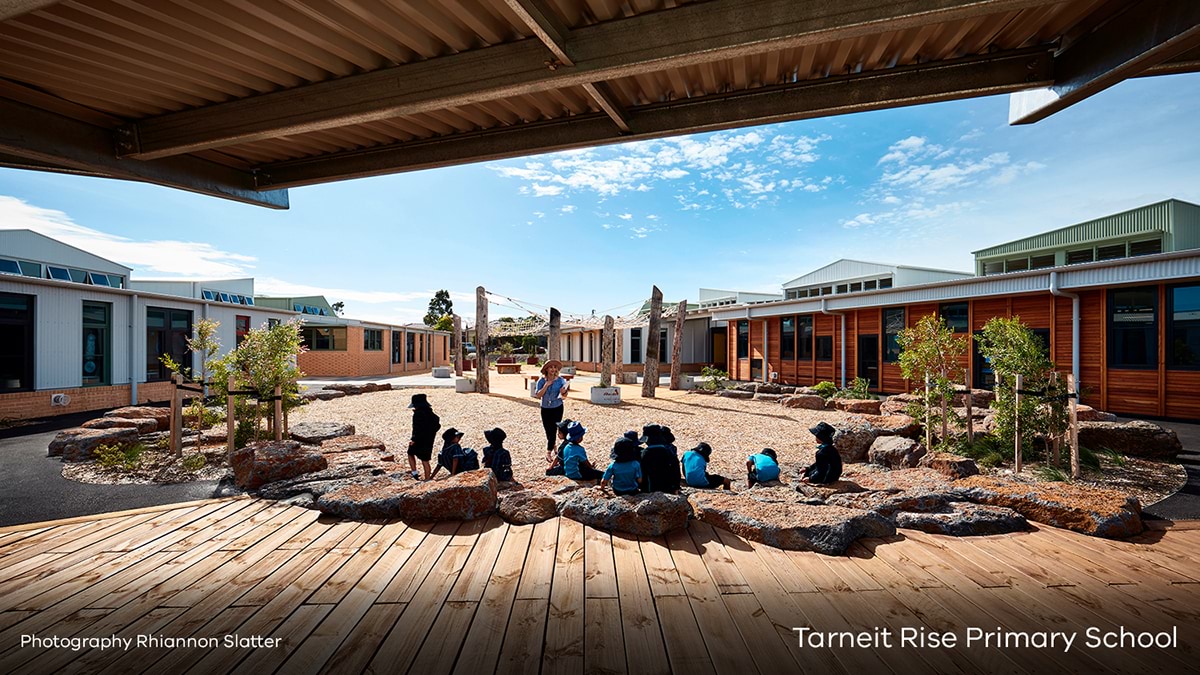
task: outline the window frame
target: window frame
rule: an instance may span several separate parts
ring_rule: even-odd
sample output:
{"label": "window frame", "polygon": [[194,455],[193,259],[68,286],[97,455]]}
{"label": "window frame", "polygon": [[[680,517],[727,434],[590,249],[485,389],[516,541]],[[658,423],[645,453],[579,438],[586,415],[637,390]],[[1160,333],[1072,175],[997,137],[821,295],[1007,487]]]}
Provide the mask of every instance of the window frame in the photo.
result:
{"label": "window frame", "polygon": [[251,317],[246,315],[235,315],[235,347],[239,346],[243,343],[251,328]]}
{"label": "window frame", "polygon": [[[1166,368],[1170,370],[1193,371],[1200,370],[1200,350],[1194,357],[1194,362],[1189,364],[1177,362],[1175,335],[1176,331],[1176,323],[1183,323],[1175,319],[1175,301],[1174,292],[1179,289],[1194,288],[1200,291],[1200,283],[1182,283],[1167,286],[1165,290],[1166,308],[1162,318],[1166,321],[1166,328],[1165,343],[1167,352],[1165,362]],[[1200,317],[1186,321],[1195,322],[1195,331],[1200,332]]]}
{"label": "window frame", "polygon": [[[947,326],[950,327],[955,334],[965,334],[969,333],[971,328],[970,309],[970,301],[962,301],[960,302],[941,303],[938,307],[938,317],[944,320]],[[954,308],[959,306],[964,307],[966,311],[965,318],[966,324],[962,329],[956,328],[947,318],[947,308]]]}
{"label": "window frame", "polygon": [[363,333],[363,350],[372,352],[384,350],[383,343],[383,330],[375,328],[364,328]]}
{"label": "window frame", "polygon": [[[98,386],[108,386],[112,384],[112,346],[113,332],[112,328],[113,318],[113,307],[112,303],[85,300],[81,302],[81,386],[85,387]],[[99,357],[101,376],[90,383],[86,374],[87,355],[86,348],[89,329],[101,331],[102,339],[102,352]],[[103,310],[105,318],[103,324],[89,323],[87,317],[87,311],[88,307]]]}
{"label": "window frame", "polygon": [[782,360],[791,361],[796,360],[796,315],[780,317],[780,356]]}
{"label": "window frame", "polygon": [[642,350],[642,328],[630,328],[630,363],[635,364],[642,363],[643,359]]}
{"label": "window frame", "polygon": [[889,314],[900,313],[900,330],[906,329],[906,307],[900,306],[898,307],[886,307],[881,309],[881,323],[883,336],[882,363],[898,363],[901,350],[897,339],[900,331],[889,332]]}
{"label": "window frame", "polygon": [[[833,335],[816,335],[814,338],[814,360],[821,362],[833,362]],[[827,346],[827,353],[822,355],[826,350],[821,347]]]}
{"label": "window frame", "polygon": [[[303,342],[309,351],[318,352],[343,352],[348,351],[348,332],[345,326],[306,326],[301,329]],[[317,338],[321,331],[328,331],[328,338],[330,346],[321,346],[324,341]],[[338,348],[339,341],[337,336],[341,330],[341,348]]]}
{"label": "window frame", "polygon": [[[25,317],[10,316],[0,313],[0,324],[7,326],[20,326],[23,330],[22,353],[18,355],[23,366],[20,372],[20,386],[10,388],[6,386],[7,381],[14,378],[0,378],[0,393],[9,393],[33,391],[35,387],[37,344],[36,340],[37,324],[37,296],[28,294],[0,292],[0,297],[20,298],[24,301],[26,308],[18,311],[25,312]],[[6,356],[0,353],[0,359]]]}
{"label": "window frame", "polygon": [[744,360],[749,358],[749,343],[750,331],[749,320],[738,320],[735,328],[736,334],[736,358],[739,360]]}
{"label": "window frame", "polygon": [[[1158,286],[1135,286],[1121,288],[1109,289],[1106,295],[1105,318],[1107,345],[1106,364],[1110,369],[1131,370],[1158,370],[1158,334],[1160,318],[1160,309]],[[1116,327],[1115,314],[1115,297],[1120,293],[1151,290],[1151,321],[1139,327]],[[1132,333],[1139,330],[1145,338],[1146,358],[1144,363],[1128,363],[1118,360],[1118,331]]]}
{"label": "window frame", "polygon": [[[177,360],[181,368],[190,369],[192,365],[192,351],[186,348],[186,339],[193,337],[194,314],[191,310],[163,307],[145,306],[146,324],[146,341],[145,345],[146,361],[146,382],[170,381],[171,374],[160,360],[162,355],[169,352],[159,350],[151,361],[150,318],[151,311],[163,313],[162,341],[167,344],[169,349],[180,344],[177,340],[181,340],[183,347],[181,351],[170,351],[172,357],[181,356]],[[187,315],[187,327],[179,330],[173,326],[178,315]]]}
{"label": "window frame", "polygon": [[[812,360],[814,352],[814,332],[815,320],[814,315],[810,314],[796,316],[796,354],[798,360]],[[804,338],[807,333],[807,340]]]}

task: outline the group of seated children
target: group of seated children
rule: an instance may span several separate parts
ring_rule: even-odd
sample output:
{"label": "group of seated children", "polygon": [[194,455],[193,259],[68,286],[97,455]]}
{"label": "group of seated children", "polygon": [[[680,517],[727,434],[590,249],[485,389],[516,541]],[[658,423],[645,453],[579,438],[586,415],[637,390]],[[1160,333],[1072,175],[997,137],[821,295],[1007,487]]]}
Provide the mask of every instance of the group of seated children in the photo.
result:
{"label": "group of seated children", "polygon": [[[413,432],[408,447],[408,454],[411,476],[415,479],[421,479],[416,467],[416,460],[422,460],[425,481],[434,478],[444,467],[450,475],[481,468],[476,450],[468,448],[464,449],[461,444],[463,433],[452,427],[442,433],[443,447],[437,458],[436,466],[431,473],[430,464],[434,439],[440,427],[440,419],[433,411],[425,394],[414,394],[408,407],[413,410]],[[512,481],[512,455],[502,446],[507,434],[499,427],[483,432],[488,445],[483,449],[483,467],[493,471],[498,481]]]}

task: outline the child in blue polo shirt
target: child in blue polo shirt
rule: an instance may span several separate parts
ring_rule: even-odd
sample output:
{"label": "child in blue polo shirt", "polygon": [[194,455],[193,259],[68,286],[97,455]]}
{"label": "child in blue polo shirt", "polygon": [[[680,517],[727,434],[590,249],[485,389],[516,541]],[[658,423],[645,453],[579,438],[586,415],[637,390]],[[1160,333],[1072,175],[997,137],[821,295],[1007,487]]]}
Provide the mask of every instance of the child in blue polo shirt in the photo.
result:
{"label": "child in blue polo shirt", "polygon": [[567,428],[567,438],[568,442],[563,451],[563,467],[565,476],[575,480],[597,480],[601,478],[603,473],[592,466],[589,461],[585,449],[580,444],[587,430],[580,422],[575,422]]}
{"label": "child in blue polo shirt", "polygon": [[723,476],[708,473],[707,468],[712,450],[708,443],[703,442],[694,448],[684,453],[682,460],[685,482],[692,487],[710,489],[723,487],[727,490],[731,490],[731,481]]}
{"label": "child in blue polo shirt", "polygon": [[635,494],[639,492],[642,479],[639,444],[623,436],[615,442],[611,454],[613,460],[603,474],[600,486],[605,487],[611,483],[613,492],[618,495]]}
{"label": "child in blue polo shirt", "polygon": [[747,471],[748,487],[752,487],[757,483],[765,483],[778,480],[780,472],[775,451],[769,447],[759,453],[749,456],[746,463]]}

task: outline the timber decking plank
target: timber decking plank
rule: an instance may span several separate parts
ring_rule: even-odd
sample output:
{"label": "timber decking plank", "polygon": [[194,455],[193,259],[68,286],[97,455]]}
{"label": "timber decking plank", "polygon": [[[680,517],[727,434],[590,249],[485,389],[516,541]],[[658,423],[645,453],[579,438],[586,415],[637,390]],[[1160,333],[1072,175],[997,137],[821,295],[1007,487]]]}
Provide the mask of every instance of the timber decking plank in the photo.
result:
{"label": "timber decking plank", "polygon": [[585,557],[584,526],[576,521],[560,518],[557,550],[552,583],[544,647],[542,657],[542,674],[577,673],[583,669],[584,642],[584,581]]}
{"label": "timber decking plank", "polygon": [[447,599],[452,602],[480,602],[507,534],[509,526],[496,515],[487,518],[476,538],[473,550]]}
{"label": "timber decking plank", "polygon": [[585,601],[585,628],[584,673],[606,675],[620,675],[626,673],[626,657],[621,628],[619,599],[606,597],[596,598],[588,597]]}
{"label": "timber decking plank", "polygon": [[516,599],[549,599],[558,539],[558,524],[556,518],[535,524],[526,561],[517,591]]}
{"label": "timber decking plank", "polygon": [[[134,653],[115,659],[100,672],[104,675],[112,675],[146,671],[154,664],[169,656],[178,659],[199,660],[203,655],[221,651],[204,649],[164,647],[145,647]],[[198,633],[205,636],[221,636],[235,632],[253,610],[248,607],[231,607],[222,611],[201,627]],[[162,629],[161,634],[170,637],[188,637],[178,634],[173,622]],[[155,672],[168,672],[177,673],[181,670],[164,670],[156,668]]]}
{"label": "timber decking plank", "polygon": [[254,649],[238,666],[239,672],[254,673],[271,673],[295,650],[312,631],[334,608],[330,605],[301,605],[270,637],[282,640],[277,646],[270,649]]}
{"label": "timber decking plank", "polygon": [[[91,649],[73,653],[69,650],[58,650],[49,654],[51,658],[34,660],[27,666],[38,671],[48,673],[86,673],[95,672],[116,657],[119,651],[115,649],[109,650]],[[126,623],[121,620],[114,620],[112,613],[91,626],[90,631],[93,635],[107,636],[118,635],[125,637],[157,634],[184,610],[177,608],[154,608],[132,623]]]}
{"label": "timber decking plank", "polygon": [[617,584],[611,537],[608,532],[585,526],[585,548],[584,563],[585,569],[584,580],[585,598],[617,598]]}
{"label": "timber decking plank", "polygon": [[[349,634],[338,649],[324,666],[323,672],[332,673],[361,673],[365,671],[379,646],[396,623],[407,605],[400,603],[374,604]],[[198,672],[215,672],[202,670]]]}
{"label": "timber decking plank", "polygon": [[672,672],[690,675],[708,675],[716,672],[707,642],[698,625],[690,601],[686,595],[663,595],[655,598],[655,605],[663,633],[663,638]]}
{"label": "timber decking plank", "polygon": [[616,576],[618,582],[619,612],[625,651],[629,670],[636,673],[659,674],[671,673],[659,618],[657,614],[638,540],[628,535],[613,535],[612,539]]}
{"label": "timber decking plank", "polygon": [[656,598],[671,596],[684,596],[685,592],[664,537],[641,538],[640,546],[652,595]]}
{"label": "timber decking plank", "polygon": [[423,675],[429,673],[450,673],[460,652],[465,646],[465,637],[479,606],[477,601],[454,601],[447,599],[441,606],[436,619],[430,630],[428,640],[426,646],[417,653],[409,671],[414,675]]}
{"label": "timber decking plank", "polygon": [[[1189,575],[1181,571],[1175,561],[1162,559],[1151,552],[1133,544],[1092,537],[1075,537],[1077,546],[1086,549],[1095,555],[1106,558],[1139,576],[1152,577],[1171,583],[1183,584],[1200,583],[1200,569]],[[1039,526],[1039,532],[1060,541],[1072,535],[1065,532],[1048,526]]]}
{"label": "timber decking plank", "polygon": [[491,576],[474,615],[462,650],[454,664],[454,672],[468,675],[496,670],[510,620],[513,605],[534,531],[534,525],[510,525],[494,565]]}
{"label": "timber decking plank", "polygon": [[406,603],[410,602],[424,579],[443,553],[458,527],[458,523],[448,522],[440,522],[433,526],[418,528],[426,530],[426,535],[416,550],[397,573],[377,601],[386,603],[399,602]]}
{"label": "timber decking plank", "polygon": [[741,572],[733,562],[711,525],[697,521],[690,524],[688,533],[701,556],[715,583],[722,594],[737,593],[750,593],[750,588]]}
{"label": "timber decking plank", "polygon": [[537,672],[542,658],[542,649],[545,639],[546,619],[549,602],[548,598],[518,598],[514,601],[502,646],[496,673],[506,675],[523,675],[527,673]]}

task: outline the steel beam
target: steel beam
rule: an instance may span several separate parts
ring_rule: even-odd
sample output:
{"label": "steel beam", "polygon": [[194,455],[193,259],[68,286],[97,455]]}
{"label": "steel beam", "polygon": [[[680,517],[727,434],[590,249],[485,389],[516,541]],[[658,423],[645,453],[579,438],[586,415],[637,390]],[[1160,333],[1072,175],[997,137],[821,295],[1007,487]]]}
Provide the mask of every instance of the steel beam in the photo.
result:
{"label": "steel beam", "polygon": [[1015,125],[1036,122],[1163,62],[1168,61],[1197,46],[1200,41],[1200,3],[1196,0],[1145,0],[1135,3],[1065,49],[1055,60],[1056,82],[1048,88],[1013,94],[1010,98],[1009,123]]}
{"label": "steel beam", "polygon": [[264,166],[258,175],[262,187],[287,187],[522,156],[538,153],[732,128],[752,124],[762,124],[1004,93],[1053,82],[1050,50],[1026,50],[850,75],[811,82],[765,88],[723,96],[702,97],[640,107],[629,116],[630,134],[618,134],[604,115],[594,114],[462,135],[441,140],[414,142]]}
{"label": "steel beam", "polygon": [[278,189],[259,191],[249,173],[194,157],[177,157],[153,161],[122,160],[114,156],[114,132],[17,102],[0,99],[0,154],[8,156],[12,164],[24,160],[32,168],[103,176],[152,183],[271,208],[284,209],[288,207],[287,190]]}
{"label": "steel beam", "polygon": [[714,0],[568,30],[565,37],[551,39],[575,64],[561,67],[549,62],[541,40],[523,40],[176,113],[136,122],[131,135],[137,141],[122,155],[150,159],[454,107],[725,59],[894,31],[941,22],[962,21],[993,14],[1053,4],[1053,0],[824,0],[816,3],[791,0]]}

